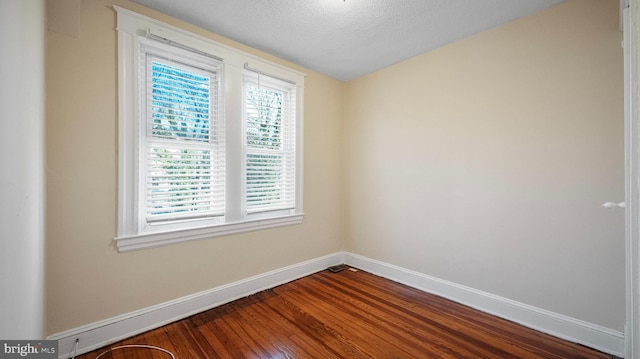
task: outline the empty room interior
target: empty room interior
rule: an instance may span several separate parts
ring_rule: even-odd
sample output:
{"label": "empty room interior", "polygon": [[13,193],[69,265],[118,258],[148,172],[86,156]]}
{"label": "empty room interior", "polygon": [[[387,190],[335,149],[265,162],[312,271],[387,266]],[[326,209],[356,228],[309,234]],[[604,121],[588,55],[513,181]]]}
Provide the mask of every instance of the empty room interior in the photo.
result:
{"label": "empty room interior", "polygon": [[[325,272],[328,267],[340,264],[452,301],[608,355],[625,356],[628,293],[625,280],[625,210],[614,204],[625,201],[625,82],[621,2],[613,0],[516,1],[527,11],[503,16],[472,33],[465,27],[441,40],[438,33],[407,33],[395,43],[428,37],[434,48],[380,66],[374,57],[387,59],[397,44],[389,41],[360,65],[339,67],[349,63],[352,52],[368,51],[383,38],[348,26],[349,20],[368,15],[373,24],[390,10],[362,0],[285,1],[276,6],[289,8],[290,23],[272,23],[258,18],[265,4],[236,6],[233,1],[48,0],[33,9],[15,0],[14,15],[2,15],[5,32],[22,33],[15,44],[35,38],[43,44],[39,50],[26,51],[42,72],[23,69],[24,75],[40,77],[39,97],[19,103],[30,111],[39,111],[42,122],[26,143],[3,129],[3,152],[34,154],[42,169],[36,171],[35,221],[25,227],[42,242],[33,249],[18,241],[20,230],[8,233],[3,271],[31,272],[41,286],[33,290],[35,297],[4,296],[2,316],[20,315],[22,309],[37,307],[34,326],[44,339],[58,340],[60,359],[95,349],[319,272],[327,277],[354,274]],[[155,192],[135,196],[154,174],[137,163],[151,163],[153,155],[137,149],[157,144],[126,121],[147,110],[136,103],[142,82],[141,57],[165,51],[209,57],[221,95],[214,110],[224,120],[210,120],[209,145],[222,138],[222,212],[207,219],[183,217],[169,224],[165,213],[140,210]],[[249,110],[233,104],[236,97],[248,104],[254,79],[256,88],[274,85],[296,94],[292,106],[295,169],[291,170],[293,201],[276,210],[252,210],[253,203],[239,204],[253,188],[243,176],[275,156],[242,141],[246,125],[238,123]],[[233,37],[239,10],[276,29],[294,32],[296,52],[286,53],[274,45],[289,38],[253,44]],[[357,30],[360,43],[349,48],[324,48],[317,31],[295,33],[296,28],[318,29],[296,21],[306,5],[321,12],[317,19],[336,40]],[[447,8],[444,1],[427,1],[438,15],[428,18],[439,25],[467,15],[468,0]],[[209,12],[219,8],[230,20],[204,23],[186,5],[199,4]],[[40,35],[17,31],[25,25],[10,19],[41,20]],[[0,336],[26,338],[34,332],[21,333],[6,323]],[[2,87],[3,107],[14,103],[11,87]],[[6,229],[21,221],[3,209]],[[3,276],[3,288],[19,281]],[[3,198],[16,192],[4,185]],[[17,165],[11,174],[25,170],[25,165]],[[184,148],[197,148],[197,139]]]}

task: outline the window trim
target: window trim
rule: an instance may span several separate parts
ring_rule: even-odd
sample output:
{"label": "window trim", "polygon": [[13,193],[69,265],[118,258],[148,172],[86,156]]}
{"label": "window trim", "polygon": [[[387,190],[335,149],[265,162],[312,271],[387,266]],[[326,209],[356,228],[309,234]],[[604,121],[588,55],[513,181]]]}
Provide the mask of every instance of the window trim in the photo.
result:
{"label": "window trim", "polygon": [[[114,5],[117,15],[118,53],[118,217],[116,243],[118,251],[123,252],[198,239],[202,239],[301,223],[304,217],[303,208],[303,114],[304,82],[305,74],[255,56],[176,27]],[[227,208],[225,223],[166,231],[144,231],[140,224],[138,174],[141,154],[138,143],[140,137],[138,89],[141,84],[137,73],[138,65],[139,37],[147,35],[197,51],[223,60],[224,113],[227,137],[225,141],[227,157],[226,198]],[[262,72],[270,76],[296,83],[296,198],[295,209],[289,213],[267,218],[244,216],[242,212],[242,149],[243,134],[242,129],[242,73],[245,67]]]}

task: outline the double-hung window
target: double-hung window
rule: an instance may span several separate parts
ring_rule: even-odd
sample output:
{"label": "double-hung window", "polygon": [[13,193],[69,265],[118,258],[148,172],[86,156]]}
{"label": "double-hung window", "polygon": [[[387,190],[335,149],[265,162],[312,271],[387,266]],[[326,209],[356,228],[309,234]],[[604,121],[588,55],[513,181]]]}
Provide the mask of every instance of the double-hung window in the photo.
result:
{"label": "double-hung window", "polygon": [[140,204],[143,232],[171,228],[188,228],[197,220],[199,225],[219,223],[225,212],[225,198],[224,194],[225,172],[224,123],[219,104],[221,63],[214,59],[152,40],[141,39],[139,69],[141,84],[139,91],[141,108],[140,125]]}
{"label": "double-hung window", "polygon": [[247,214],[257,214],[291,210],[295,208],[295,171],[296,167],[295,108],[295,84],[280,80],[246,69],[244,75],[244,94],[245,156],[244,160],[245,178],[245,200]]}
{"label": "double-hung window", "polygon": [[116,242],[120,252],[189,240],[302,223],[302,113],[304,75],[300,73],[130,11],[116,7],[118,15],[119,131],[118,231]]}

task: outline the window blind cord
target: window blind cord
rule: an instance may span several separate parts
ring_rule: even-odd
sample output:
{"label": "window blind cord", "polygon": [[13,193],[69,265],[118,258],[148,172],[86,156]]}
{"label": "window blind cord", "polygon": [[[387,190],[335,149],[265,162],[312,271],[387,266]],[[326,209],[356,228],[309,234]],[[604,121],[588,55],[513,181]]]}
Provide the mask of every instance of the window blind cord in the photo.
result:
{"label": "window blind cord", "polygon": [[261,121],[262,118],[263,104],[263,100],[261,84],[261,75],[262,74],[258,73],[258,87],[257,92],[258,90],[259,104],[259,112],[258,116]]}

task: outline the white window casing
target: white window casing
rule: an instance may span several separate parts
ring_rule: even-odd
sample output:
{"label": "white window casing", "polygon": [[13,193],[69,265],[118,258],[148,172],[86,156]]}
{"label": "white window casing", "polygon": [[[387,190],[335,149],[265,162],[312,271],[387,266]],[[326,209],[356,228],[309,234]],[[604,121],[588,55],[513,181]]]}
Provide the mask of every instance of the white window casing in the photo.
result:
{"label": "white window casing", "polygon": [[185,241],[301,223],[303,218],[302,203],[304,74],[131,11],[114,6],[117,12],[118,54],[118,226],[116,240],[119,252]]}

